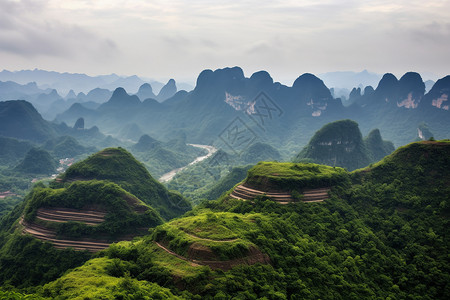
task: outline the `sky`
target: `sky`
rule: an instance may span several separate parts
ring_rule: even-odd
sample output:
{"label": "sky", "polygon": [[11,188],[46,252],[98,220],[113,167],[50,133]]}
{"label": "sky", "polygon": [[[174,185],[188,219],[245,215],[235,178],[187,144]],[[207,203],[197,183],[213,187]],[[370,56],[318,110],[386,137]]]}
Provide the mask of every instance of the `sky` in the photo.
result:
{"label": "sky", "polygon": [[267,70],[276,81],[291,83],[300,75],[306,72],[317,74],[334,71],[361,71],[365,69],[381,74],[390,72],[400,76],[409,71],[415,71],[435,79],[450,74],[450,20],[448,16],[450,9],[450,1],[424,0],[373,0],[308,0],[304,1],[278,0],[251,0],[233,1],[211,0],[158,0],[152,1],[128,0],[0,0],[0,68],[9,70],[40,69],[95,75],[115,73],[121,75],[136,75],[161,80],[172,78],[183,81],[194,82],[201,70],[237,66],[243,69],[246,77],[259,70]]}

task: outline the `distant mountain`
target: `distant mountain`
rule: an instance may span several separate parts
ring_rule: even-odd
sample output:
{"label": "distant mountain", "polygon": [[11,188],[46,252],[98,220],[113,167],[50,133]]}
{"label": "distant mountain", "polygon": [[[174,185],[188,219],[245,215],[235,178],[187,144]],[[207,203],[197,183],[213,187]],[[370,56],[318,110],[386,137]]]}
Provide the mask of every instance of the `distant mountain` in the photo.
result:
{"label": "distant mountain", "polygon": [[139,87],[143,85],[145,82],[137,76],[133,75],[134,76],[124,77],[120,77],[115,80],[112,82],[105,84],[99,86],[99,87],[108,89],[109,90],[113,90],[119,87],[122,87],[128,90],[132,93],[136,93],[138,91]]}
{"label": "distant mountain", "polygon": [[83,130],[84,128],[84,118],[78,118],[73,127],[74,129],[78,129]]}
{"label": "distant mountain", "polygon": [[379,129],[373,129],[369,134],[364,140],[366,147],[369,152],[370,161],[375,162],[380,160],[384,157],[393,152],[395,148],[392,142],[388,141],[384,141],[381,136]]}
{"label": "distant mountain", "polygon": [[254,164],[260,161],[276,161],[281,159],[281,156],[278,150],[271,146],[267,144],[259,142],[256,142],[243,151],[240,157],[240,162],[244,165],[250,164]]}
{"label": "distant mountain", "polygon": [[98,109],[99,111],[112,110],[120,110],[132,108],[138,106],[142,103],[141,102],[139,98],[135,95],[128,95],[124,88],[118,88],[116,89],[115,89],[110,99],[106,102],[101,105]]}
{"label": "distant mountain", "polygon": [[424,96],[423,101],[423,105],[429,109],[438,109],[449,112],[450,110],[450,102],[449,98],[450,92],[450,76],[447,76],[441,79],[440,79],[435,83],[430,91]]}
{"label": "distant mountain", "polygon": [[35,69],[33,70],[26,70],[11,72],[12,71],[3,70],[0,74],[0,81],[13,81],[22,84],[26,84],[30,82],[35,82],[40,87],[45,89],[48,88],[55,89],[62,94],[66,94],[71,90],[78,92],[82,92],[86,93],[91,90],[97,88],[102,88],[110,90],[114,90],[118,87],[123,87],[128,90],[133,91],[137,91],[139,87],[145,82],[136,76],[119,76],[115,74],[96,76],[89,76],[85,74],[69,73],[62,73]]}
{"label": "distant mountain", "polygon": [[436,82],[432,80],[428,80],[424,82],[427,94],[430,90],[431,90],[435,83]]}
{"label": "distant mountain", "polygon": [[21,141],[13,138],[9,138],[0,136],[0,165],[5,165],[16,164],[18,160],[24,158],[27,152],[33,147],[33,143],[26,141]]}
{"label": "distant mountain", "polygon": [[75,99],[77,96],[73,90],[71,89],[64,98],[64,100],[73,99]]}
{"label": "distant mountain", "polygon": [[167,83],[168,84],[164,85],[158,94],[156,98],[159,102],[162,102],[172,97],[176,94],[177,90],[176,84],[174,79],[170,79]]}
{"label": "distant mountain", "polygon": [[[124,89],[97,109],[73,111],[73,107],[56,117],[57,122],[74,123],[79,117],[83,117],[87,124],[98,126],[101,131],[116,136],[125,125],[135,123],[143,133],[147,133],[159,140],[164,140],[180,129],[184,130],[190,142],[208,144],[214,143],[228,151],[239,153],[252,143],[238,143],[232,137],[232,130],[239,132],[246,132],[244,139],[253,142],[258,138],[262,142],[280,146],[280,150],[292,152],[293,146],[304,146],[317,130],[327,123],[347,118],[357,121],[362,132],[366,135],[374,128],[379,128],[387,139],[391,140],[397,146],[413,141],[417,138],[417,125],[425,121],[438,138],[447,137],[450,124],[446,108],[445,80],[437,83],[429,93],[425,95],[425,84],[418,73],[408,72],[398,80],[394,75],[388,73],[384,75],[378,84],[357,88],[352,91],[351,101],[346,101],[345,107],[339,99],[335,99],[330,90],[322,80],[312,74],[304,74],[298,77],[291,87],[275,82],[266,71],[257,72],[246,78],[239,67],[214,70],[205,70],[198,76],[196,87],[191,92],[179,92],[160,104],[152,98],[140,102],[131,99]],[[437,92],[441,85],[444,92]],[[432,105],[434,99],[436,104]]]}
{"label": "distant mountain", "polygon": [[52,157],[48,151],[41,149],[35,148],[31,148],[28,152],[25,157],[14,169],[16,171],[27,174],[43,174],[48,175],[56,172],[57,164],[55,158]]}
{"label": "distant mountain", "polygon": [[139,140],[132,148],[134,151],[143,152],[151,150],[161,145],[162,143],[153,138],[148,135],[142,135]]}
{"label": "distant mountain", "polygon": [[144,100],[149,98],[156,99],[156,95],[153,92],[152,86],[148,83],[144,83],[144,84],[140,86],[138,92],[136,93],[136,97],[137,95],[141,101],[145,101]]}
{"label": "distant mountain", "polygon": [[328,87],[339,88],[345,88],[349,90],[355,87],[358,88],[358,87],[363,88],[370,85],[373,86],[377,85],[377,84],[381,78],[381,75],[364,70],[365,71],[359,72],[344,71],[340,72],[331,72],[320,74],[317,76],[322,79]]}
{"label": "distant mountain", "polygon": [[103,103],[109,100],[112,95],[112,91],[108,89],[96,88],[91,90],[90,90],[84,98],[79,102],[88,102],[90,101],[98,103]]}
{"label": "distant mountain", "polygon": [[32,105],[28,102],[20,100],[21,101],[8,101],[0,102],[0,135],[20,139],[28,140],[36,142],[42,142],[48,139],[56,136],[56,132],[49,122],[45,121]]}
{"label": "distant mountain", "polygon": [[364,141],[362,135],[356,122],[349,120],[343,120],[330,123],[326,125],[315,134],[306,147],[299,153],[295,159],[298,162],[304,161],[342,167],[352,170],[367,166],[369,163],[374,162],[391,153],[394,149],[393,143],[382,141],[379,130],[373,130]]}
{"label": "distant mountain", "polygon": [[46,92],[45,90],[39,88],[35,82],[30,82],[26,84],[20,84],[15,82],[9,81],[4,82],[0,81],[0,100],[4,101],[9,100],[27,100],[31,98],[34,98],[38,95]]}
{"label": "distant mountain", "polygon": [[62,136],[57,138],[46,141],[43,145],[42,148],[52,153],[54,157],[58,159],[65,158],[72,158],[79,155],[84,154],[88,154],[96,151],[95,147],[86,147],[80,144],[74,137],[68,136]]}
{"label": "distant mountain", "polygon": [[130,140],[135,142],[139,140],[141,136],[143,136],[144,135],[142,131],[138,125],[134,123],[130,123],[132,124],[127,124],[120,129],[118,133],[117,138],[121,139]]}

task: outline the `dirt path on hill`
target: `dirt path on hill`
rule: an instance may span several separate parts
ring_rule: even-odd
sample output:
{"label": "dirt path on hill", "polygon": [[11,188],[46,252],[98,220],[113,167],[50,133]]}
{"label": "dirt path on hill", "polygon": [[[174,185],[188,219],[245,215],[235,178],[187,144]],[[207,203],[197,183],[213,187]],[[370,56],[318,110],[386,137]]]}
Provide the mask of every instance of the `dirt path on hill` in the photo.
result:
{"label": "dirt path on hill", "polygon": [[182,260],[189,262],[191,265],[192,266],[200,266],[199,264],[195,263],[180,255],[170,250],[159,243],[155,241],[155,244],[160,248],[166,252]]}
{"label": "dirt path on hill", "polygon": [[184,231],[183,231],[185,234],[195,239],[208,241],[219,242],[231,242],[236,241],[240,238],[226,239],[218,240],[206,238],[199,237],[197,236]]}
{"label": "dirt path on hill", "polygon": [[208,266],[212,269],[215,270],[219,269],[224,270],[229,270],[235,266],[244,264],[251,265],[257,263],[270,264],[270,258],[255,248],[251,249],[249,255],[244,257],[235,259],[222,261],[218,260],[192,260],[184,257],[174,252],[155,241],[155,244],[160,248],[166,252],[182,260],[189,262],[193,266]]}

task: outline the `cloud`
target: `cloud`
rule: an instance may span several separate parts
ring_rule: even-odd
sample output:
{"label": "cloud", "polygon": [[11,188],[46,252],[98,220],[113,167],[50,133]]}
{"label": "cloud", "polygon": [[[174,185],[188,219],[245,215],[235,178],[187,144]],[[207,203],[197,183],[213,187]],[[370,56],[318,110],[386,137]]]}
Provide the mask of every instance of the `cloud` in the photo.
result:
{"label": "cloud", "polygon": [[450,47],[450,23],[434,21],[418,28],[411,28],[410,33],[411,37],[419,43],[431,43],[441,45],[445,44]]}
{"label": "cloud", "polygon": [[30,57],[49,56],[62,57],[67,59],[92,55],[96,56],[103,55],[108,55],[117,51],[117,46],[113,40],[105,38],[101,38],[91,31],[77,24],[70,24],[53,17],[47,13],[48,7],[46,1],[21,0],[23,1],[0,0],[0,43],[0,52],[4,52],[11,53],[18,56]]}
{"label": "cloud", "polygon": [[335,70],[361,70],[365,68],[378,72],[401,72],[413,68],[440,72],[444,69],[450,47],[449,25],[446,15],[450,9],[450,1],[427,0],[375,0],[371,1],[349,0],[242,0],[238,1],[212,0],[63,0],[0,0],[0,58],[18,56],[17,60],[30,65],[48,62],[49,68],[73,65],[78,71],[99,73],[109,71],[171,78],[183,71],[183,75],[195,77],[202,68],[215,68],[238,64],[251,72],[262,69],[288,74],[294,79],[304,71],[320,73]]}

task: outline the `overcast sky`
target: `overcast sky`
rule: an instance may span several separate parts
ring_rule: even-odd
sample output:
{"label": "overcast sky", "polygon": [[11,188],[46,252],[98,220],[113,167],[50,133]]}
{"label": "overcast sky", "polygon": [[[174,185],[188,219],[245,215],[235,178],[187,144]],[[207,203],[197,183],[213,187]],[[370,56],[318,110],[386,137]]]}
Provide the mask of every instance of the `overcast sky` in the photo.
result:
{"label": "overcast sky", "polygon": [[202,69],[214,69],[230,66],[241,66],[248,77],[257,70],[267,70],[275,80],[290,84],[302,73],[309,72],[317,74],[332,71],[361,71],[365,69],[379,73],[391,72],[398,76],[408,71],[416,71],[422,73],[433,73],[439,77],[450,74],[450,1],[424,0],[387,1],[343,0],[272,1],[260,0],[229,1],[211,0],[164,0],[158,1],[122,0],[47,0],[0,0],[0,68],[11,70],[32,69],[36,68],[66,72],[78,72],[93,75],[116,73],[122,75],[136,75],[163,80],[172,77],[180,81],[194,80]]}

